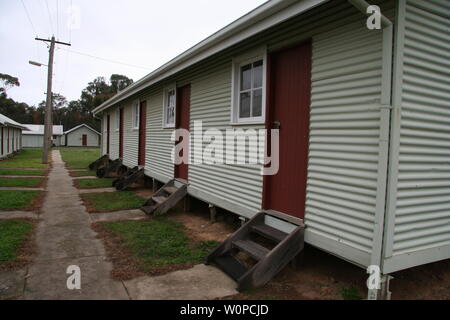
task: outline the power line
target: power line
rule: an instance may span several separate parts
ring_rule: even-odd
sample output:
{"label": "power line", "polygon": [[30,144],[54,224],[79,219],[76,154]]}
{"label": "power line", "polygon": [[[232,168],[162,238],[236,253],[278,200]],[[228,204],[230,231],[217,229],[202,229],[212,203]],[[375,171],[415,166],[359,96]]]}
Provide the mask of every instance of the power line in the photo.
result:
{"label": "power line", "polygon": [[37,36],[37,33],[33,23],[31,19],[27,9],[23,0],[21,0],[22,4],[24,9],[29,22],[36,36]]}
{"label": "power line", "polygon": [[49,0],[45,0],[47,9],[47,11],[50,23],[52,33],[54,34],[53,24],[49,8],[48,1]]}
{"label": "power line", "polygon": [[75,51],[66,49],[64,48],[60,48],[63,50],[73,53],[85,56],[96,59],[101,60],[112,63],[119,64],[131,67],[143,69],[150,70],[150,68],[136,65],[126,63],[113,60],[96,56],[89,54]]}

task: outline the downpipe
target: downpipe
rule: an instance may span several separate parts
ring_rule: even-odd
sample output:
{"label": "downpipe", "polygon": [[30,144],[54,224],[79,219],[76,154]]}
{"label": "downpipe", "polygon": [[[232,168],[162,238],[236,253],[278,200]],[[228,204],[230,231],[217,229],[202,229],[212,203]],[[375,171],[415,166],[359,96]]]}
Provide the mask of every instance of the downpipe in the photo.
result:
{"label": "downpipe", "polygon": [[[387,189],[389,145],[389,140],[390,122],[392,106],[391,98],[393,77],[392,73],[393,55],[393,40],[394,26],[392,22],[380,12],[380,19],[382,31],[382,66],[380,108],[380,152],[377,184],[379,189],[377,194],[375,216],[375,220],[373,238],[373,246],[370,263],[374,266],[378,266],[381,268],[383,260],[382,254],[383,250],[383,234],[385,221]],[[380,274],[382,285],[379,290],[373,289],[368,289],[368,300],[390,299],[389,284],[391,276]],[[371,5],[364,0],[348,0],[349,3],[368,17],[373,13],[368,13],[368,9]]]}

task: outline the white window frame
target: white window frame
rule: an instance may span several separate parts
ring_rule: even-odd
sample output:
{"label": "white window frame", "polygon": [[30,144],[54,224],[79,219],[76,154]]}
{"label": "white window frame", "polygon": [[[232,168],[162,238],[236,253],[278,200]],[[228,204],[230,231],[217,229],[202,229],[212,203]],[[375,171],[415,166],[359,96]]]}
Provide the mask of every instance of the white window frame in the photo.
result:
{"label": "white window frame", "polygon": [[[135,100],[134,100],[132,104],[132,128],[133,130],[137,130],[139,129],[140,119],[139,120],[140,114],[140,103],[139,99]],[[137,123],[135,123],[135,121],[137,118]],[[137,109],[136,107],[137,104]]]}
{"label": "white window frame", "polygon": [[114,120],[116,120],[115,131],[118,132],[120,128],[120,107],[118,107],[115,111],[115,115],[116,119]]}
{"label": "white window frame", "polygon": [[[267,67],[267,50],[265,46],[257,49],[235,58],[232,61],[232,81],[231,86],[232,90],[231,109],[231,125],[257,124],[264,124],[265,122],[266,105]],[[240,100],[241,74],[240,76],[241,67],[258,61],[262,60],[263,64],[262,69],[263,69],[262,82],[262,105],[261,116],[256,117],[242,118],[239,117]]]}
{"label": "white window frame", "polygon": [[[176,120],[177,114],[176,116],[177,102],[177,91],[176,84],[171,84],[173,85],[168,86],[163,89],[163,111],[162,109],[163,115],[163,122],[162,124],[163,128],[175,128],[176,124]],[[167,119],[166,114],[167,116],[167,112],[168,93],[172,91],[174,91],[174,116],[173,123],[167,123]]]}

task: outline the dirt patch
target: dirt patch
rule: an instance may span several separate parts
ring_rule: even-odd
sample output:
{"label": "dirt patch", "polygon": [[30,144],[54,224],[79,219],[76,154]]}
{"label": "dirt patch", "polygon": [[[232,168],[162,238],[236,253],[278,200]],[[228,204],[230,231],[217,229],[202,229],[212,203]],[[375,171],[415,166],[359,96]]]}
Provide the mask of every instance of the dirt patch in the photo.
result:
{"label": "dirt patch", "polygon": [[[302,300],[341,300],[346,298],[345,291],[351,291],[361,299],[366,299],[367,293],[366,283],[367,275],[364,270],[345,261],[307,245],[297,269],[290,264],[271,281],[263,287],[244,292],[225,298],[238,300],[259,299]],[[393,274],[394,278],[391,282],[390,289],[392,293],[392,299],[406,300],[441,299],[446,300],[450,299],[450,261],[448,260],[402,271]]]}
{"label": "dirt patch", "polygon": [[138,188],[140,189],[133,190],[136,194],[137,195],[143,198],[148,199],[152,196],[153,196],[154,192],[153,193],[152,189],[146,188]]}
{"label": "dirt patch", "polygon": [[209,214],[205,214],[204,212],[189,212],[179,211],[170,214],[167,216],[169,220],[173,220],[182,224],[186,227],[186,232],[188,236],[195,239],[199,241],[210,241],[212,240],[222,242],[230,236],[236,229],[236,227],[223,221],[212,223],[209,217]]}
{"label": "dirt patch", "polygon": [[36,228],[39,220],[35,219],[25,218],[15,219],[2,220],[5,221],[26,221],[32,223],[32,230],[27,236],[18,250],[16,260],[11,262],[0,264],[0,271],[8,271],[20,269],[28,265],[32,262],[34,254],[36,249],[35,242]]}
{"label": "dirt patch", "polygon": [[42,206],[46,195],[46,191],[39,191],[38,195],[31,201],[30,205],[22,209],[19,210],[23,211],[38,211],[40,210]]}

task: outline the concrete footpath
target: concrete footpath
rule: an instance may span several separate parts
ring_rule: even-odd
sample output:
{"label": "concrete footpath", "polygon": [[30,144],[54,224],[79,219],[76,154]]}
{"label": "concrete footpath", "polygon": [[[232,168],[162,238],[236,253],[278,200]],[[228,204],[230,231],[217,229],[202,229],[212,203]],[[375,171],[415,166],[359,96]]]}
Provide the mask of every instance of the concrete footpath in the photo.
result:
{"label": "concrete footpath", "polygon": [[[96,233],[90,228],[91,222],[90,217],[82,203],[77,190],[72,184],[72,180],[63,162],[59,151],[55,149],[52,153],[52,168],[48,177],[47,194],[42,207],[40,216],[42,220],[38,225],[36,237],[37,254],[33,263],[28,270],[23,298],[28,299],[130,299],[123,284],[123,283],[111,280],[110,273],[112,266],[110,262],[106,261],[105,250],[100,239],[96,239]],[[70,275],[66,273],[67,268],[72,265],[80,267],[81,273],[81,290],[68,290],[67,285],[67,280]]]}
{"label": "concrete footpath", "polygon": [[[30,266],[20,270],[0,272],[0,299],[56,299],[60,300],[73,299],[152,299],[156,300],[167,299],[212,299],[236,294],[236,283],[215,267],[199,265],[187,270],[178,271],[157,277],[145,276],[124,282],[111,280],[110,275],[113,266],[107,259],[102,241],[96,238],[96,234],[91,228],[92,221],[106,221],[126,219],[135,220],[142,219],[145,215],[139,210],[130,210],[121,212],[88,214],[79,196],[79,191],[75,188],[58,150],[53,150],[52,155],[52,167],[48,177],[47,193],[39,215],[40,222],[37,227],[36,236],[37,252]],[[67,281],[71,274],[67,274],[68,266],[78,266],[81,272],[81,289],[68,290]],[[10,212],[9,217],[20,217],[21,212]]]}

